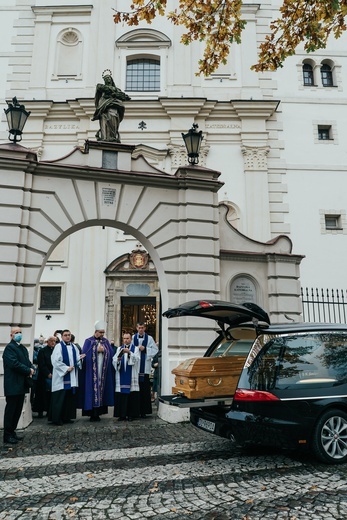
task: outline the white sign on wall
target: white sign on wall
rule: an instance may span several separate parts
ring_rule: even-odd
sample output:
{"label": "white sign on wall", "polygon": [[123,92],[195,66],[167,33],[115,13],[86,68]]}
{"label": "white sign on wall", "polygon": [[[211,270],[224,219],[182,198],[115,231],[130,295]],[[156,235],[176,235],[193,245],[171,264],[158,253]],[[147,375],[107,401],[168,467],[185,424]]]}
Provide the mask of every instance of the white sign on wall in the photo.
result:
{"label": "white sign on wall", "polygon": [[115,204],[116,195],[116,191],[115,189],[107,188],[102,188],[102,201],[103,205],[110,206],[111,206]]}

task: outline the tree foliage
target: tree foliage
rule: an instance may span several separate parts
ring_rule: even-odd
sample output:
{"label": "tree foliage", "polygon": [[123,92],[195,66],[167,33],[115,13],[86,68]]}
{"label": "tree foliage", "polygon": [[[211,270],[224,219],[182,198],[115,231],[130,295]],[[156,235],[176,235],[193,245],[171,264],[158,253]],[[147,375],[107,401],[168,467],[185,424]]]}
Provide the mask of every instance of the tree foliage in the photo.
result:
{"label": "tree foliage", "polygon": [[[204,42],[205,46],[203,57],[199,62],[199,74],[209,75],[222,63],[226,63],[232,43],[241,43],[241,35],[246,23],[242,18],[242,0],[178,0],[178,7],[173,11],[167,11],[167,0],[133,0],[129,11],[123,11],[115,10],[114,17],[115,23],[125,22],[128,26],[137,26],[142,20],[150,24],[157,16],[166,16],[173,24],[184,27],[186,31],[182,36],[181,41],[187,45],[194,41]],[[304,48],[308,53],[326,46],[328,38],[332,34],[336,39],[346,30],[347,0],[283,0],[279,17],[271,22],[268,34],[260,45],[258,63],[254,64],[252,68],[257,71],[274,70],[282,66],[285,59],[289,56],[294,54],[297,47],[300,43],[304,43]]]}

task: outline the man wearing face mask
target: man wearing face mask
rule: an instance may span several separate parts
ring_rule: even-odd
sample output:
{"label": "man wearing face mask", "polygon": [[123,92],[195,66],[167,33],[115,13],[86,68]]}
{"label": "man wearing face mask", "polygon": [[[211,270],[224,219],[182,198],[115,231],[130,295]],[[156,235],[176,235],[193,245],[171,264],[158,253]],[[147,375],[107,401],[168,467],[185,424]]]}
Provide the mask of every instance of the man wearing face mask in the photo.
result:
{"label": "man wearing face mask", "polygon": [[35,371],[33,366],[30,361],[27,348],[21,344],[22,336],[22,332],[20,327],[11,327],[11,340],[5,348],[3,354],[4,380],[4,391],[6,399],[6,404],[4,414],[4,435],[3,439],[5,444],[17,444],[22,438],[15,433],[22,411],[25,394],[29,392],[29,386],[27,382],[28,377],[32,377]]}

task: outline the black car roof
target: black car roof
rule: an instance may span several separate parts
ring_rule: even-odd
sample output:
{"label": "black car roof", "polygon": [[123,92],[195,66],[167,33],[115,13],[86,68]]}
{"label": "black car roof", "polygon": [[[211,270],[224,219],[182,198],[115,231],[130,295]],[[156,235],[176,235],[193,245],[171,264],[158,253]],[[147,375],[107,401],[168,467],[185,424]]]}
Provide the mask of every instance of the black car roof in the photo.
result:
{"label": "black car roof", "polygon": [[292,323],[284,323],[274,324],[267,326],[266,325],[258,327],[258,332],[263,331],[264,333],[273,334],[300,333],[311,332],[339,332],[337,331],[347,332],[347,324],[325,323],[301,323]]}

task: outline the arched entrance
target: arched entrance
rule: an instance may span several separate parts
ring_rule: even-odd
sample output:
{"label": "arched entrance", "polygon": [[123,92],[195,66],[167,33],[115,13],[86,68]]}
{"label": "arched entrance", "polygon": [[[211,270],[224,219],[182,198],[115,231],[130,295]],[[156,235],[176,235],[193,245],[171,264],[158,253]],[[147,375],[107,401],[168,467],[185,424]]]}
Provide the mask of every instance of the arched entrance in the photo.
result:
{"label": "arched entrance", "polygon": [[[76,149],[68,156],[53,162],[38,162],[35,155],[18,145],[4,145],[0,147],[0,180],[2,185],[0,204],[2,210],[0,238],[3,245],[3,262],[0,267],[0,283],[3,295],[2,316],[0,332],[2,347],[8,342],[9,324],[20,324],[24,332],[24,342],[31,345],[34,337],[32,328],[38,284],[45,261],[57,245],[66,237],[75,231],[91,226],[107,226],[116,227],[132,235],[143,245],[155,264],[161,292],[162,305],[165,309],[187,300],[199,298],[216,298],[219,294],[219,237],[217,192],[221,185],[218,172],[198,167],[179,168],[174,176],[160,172],[146,163],[142,157],[132,159],[133,146],[95,142],[87,142],[84,150]],[[199,346],[199,337],[193,335],[187,323],[173,324],[163,321],[162,330],[162,357],[164,392],[171,392],[171,369],[179,363],[181,350],[191,345]],[[29,412],[25,408],[23,420],[24,425],[30,421]],[[206,343],[211,335],[209,325],[202,323],[206,330]]]}
{"label": "arched entrance", "polygon": [[161,339],[161,317],[160,313],[161,307],[160,289],[158,277],[155,265],[150,256],[139,243],[133,250],[114,259],[105,269],[106,283],[106,314],[109,331],[118,345],[124,331],[134,333],[136,322],[145,322],[147,326],[147,332],[159,343]]}

